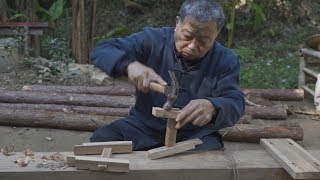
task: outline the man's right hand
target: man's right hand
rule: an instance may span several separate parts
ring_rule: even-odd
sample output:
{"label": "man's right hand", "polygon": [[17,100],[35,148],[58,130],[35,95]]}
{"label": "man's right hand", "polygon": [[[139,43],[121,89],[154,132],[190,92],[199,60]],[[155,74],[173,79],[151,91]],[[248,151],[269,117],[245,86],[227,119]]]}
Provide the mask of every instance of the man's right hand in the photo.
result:
{"label": "man's right hand", "polygon": [[150,82],[156,82],[164,86],[168,84],[151,68],[144,65],[137,61],[130,63],[127,68],[128,76],[128,77],[130,81],[138,90],[143,92],[146,93],[149,91],[150,87]]}

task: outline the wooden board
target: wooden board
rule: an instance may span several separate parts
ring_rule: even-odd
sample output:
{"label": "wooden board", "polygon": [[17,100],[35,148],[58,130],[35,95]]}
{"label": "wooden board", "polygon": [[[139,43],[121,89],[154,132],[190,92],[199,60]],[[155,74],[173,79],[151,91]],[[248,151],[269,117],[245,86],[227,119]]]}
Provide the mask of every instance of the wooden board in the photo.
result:
{"label": "wooden board", "polygon": [[75,159],[75,165],[77,169],[88,170],[108,171],[111,172],[128,172],[129,170],[129,160],[123,159],[108,158],[96,157],[80,156],[76,156]]}
{"label": "wooden board", "polygon": [[171,147],[167,147],[165,146],[149,150],[148,153],[148,157],[151,159],[156,159],[168,156],[179,153],[187,151],[195,148],[196,145],[202,144],[202,141],[199,139],[191,139],[193,140],[189,140],[177,143],[176,145]]}
{"label": "wooden board", "polygon": [[167,119],[166,133],[165,138],[165,146],[170,147],[174,146],[176,143],[177,129],[175,128],[176,124],[176,123],[175,119]]}
{"label": "wooden board", "polygon": [[88,143],[84,143],[81,145],[75,145],[74,148],[74,155],[100,155],[103,151],[104,148],[112,148],[112,153],[128,153],[132,152],[132,141],[113,141],[109,142],[98,142]]}
{"label": "wooden board", "polygon": [[[229,158],[232,156],[239,172],[239,179],[244,180],[291,180],[292,178],[281,166],[278,162],[276,162],[264,149],[252,150],[230,151],[230,154],[226,151],[187,152],[164,158],[155,160],[151,160],[147,157],[148,151],[139,151],[126,154],[113,154],[112,157],[122,159],[129,159],[130,173],[114,173],[94,171],[78,170],[73,167],[63,167],[54,169],[38,167],[38,164],[45,162],[41,158],[45,155],[49,155],[54,152],[35,152],[34,159],[25,167],[21,167],[13,161],[23,155],[19,152],[11,156],[6,156],[0,153],[0,179],[3,180],[38,180],[42,179],[51,180],[89,180],[87,179],[102,180],[110,179],[133,180],[149,179],[156,180],[176,179],[201,180],[214,180],[212,179],[227,180],[234,179],[233,171],[234,167],[233,161]],[[320,158],[320,150],[313,150],[308,151],[317,158]],[[73,152],[60,152],[64,157],[73,155]],[[59,163],[54,161],[46,161],[46,163]]]}
{"label": "wooden board", "polygon": [[308,152],[295,142],[291,139],[261,139],[261,144],[265,146],[266,150],[276,159],[291,176],[295,179],[320,179],[320,161],[313,157]]}
{"label": "wooden board", "polygon": [[180,111],[179,109],[175,108],[171,109],[173,110],[168,111],[162,108],[158,107],[153,107],[152,110],[152,114],[156,117],[163,118],[174,119],[179,115]]}

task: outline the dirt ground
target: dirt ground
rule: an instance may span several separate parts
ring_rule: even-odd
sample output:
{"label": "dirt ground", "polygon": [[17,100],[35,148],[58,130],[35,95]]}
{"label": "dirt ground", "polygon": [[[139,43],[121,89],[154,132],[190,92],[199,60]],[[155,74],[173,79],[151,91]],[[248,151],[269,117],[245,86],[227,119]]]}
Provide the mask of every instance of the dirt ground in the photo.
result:
{"label": "dirt ground", "polygon": [[[54,152],[73,151],[73,145],[80,144],[84,142],[88,142],[92,132],[87,132],[66,130],[54,129],[40,128],[20,127],[0,126],[0,147],[10,144],[14,146],[16,151],[22,151],[26,148],[30,148],[35,151]],[[320,125],[320,121],[312,119],[309,116],[300,114],[296,114],[289,116],[288,120],[282,121],[261,120],[255,119],[250,122],[253,124],[283,124],[281,123],[297,124],[301,125],[304,131],[304,140],[299,143],[306,149],[320,149],[320,131],[319,133]],[[22,85],[29,84],[38,83],[38,76],[32,68],[22,68],[8,73],[4,73],[0,74],[0,88],[16,90],[21,90]],[[64,77],[60,75],[48,81],[43,81],[42,84],[82,85],[91,85],[89,77],[83,75],[79,75]],[[232,150],[253,150],[263,148],[258,144],[244,143],[226,142],[226,147]],[[314,109],[312,98],[311,96],[305,94],[305,100],[301,102],[276,102],[282,104],[293,105],[298,107],[307,106]]]}

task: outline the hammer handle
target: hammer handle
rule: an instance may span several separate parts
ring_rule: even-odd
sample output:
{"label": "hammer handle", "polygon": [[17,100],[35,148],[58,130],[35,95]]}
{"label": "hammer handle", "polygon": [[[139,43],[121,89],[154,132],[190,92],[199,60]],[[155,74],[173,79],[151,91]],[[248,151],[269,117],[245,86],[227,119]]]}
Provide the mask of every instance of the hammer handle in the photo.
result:
{"label": "hammer handle", "polygon": [[152,82],[150,82],[150,89],[157,92],[164,94],[165,90],[165,86],[162,85],[158,83]]}

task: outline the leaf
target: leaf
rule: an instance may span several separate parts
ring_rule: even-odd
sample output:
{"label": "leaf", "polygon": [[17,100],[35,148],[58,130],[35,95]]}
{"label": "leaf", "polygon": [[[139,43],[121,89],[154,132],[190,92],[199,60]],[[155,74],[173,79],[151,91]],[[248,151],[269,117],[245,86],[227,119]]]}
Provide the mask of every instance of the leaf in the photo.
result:
{"label": "leaf", "polygon": [[29,17],[24,14],[16,14],[12,16],[9,18],[9,21],[15,20],[22,17],[23,18],[27,19],[28,21]]}
{"label": "leaf", "polygon": [[8,146],[4,146],[1,150],[2,153],[7,156],[11,156],[11,155],[15,154],[14,151],[14,146],[10,145],[6,145]]}
{"label": "leaf", "polygon": [[56,1],[55,1],[49,9],[49,13],[51,17],[50,21],[54,21],[56,20],[62,15],[65,2],[64,0],[58,0]]}
{"label": "leaf", "polygon": [[234,24],[232,23],[228,23],[227,25],[226,23],[226,28],[229,30],[233,29]]}

